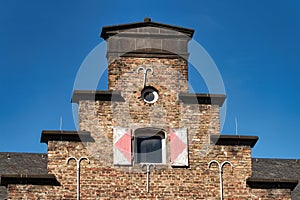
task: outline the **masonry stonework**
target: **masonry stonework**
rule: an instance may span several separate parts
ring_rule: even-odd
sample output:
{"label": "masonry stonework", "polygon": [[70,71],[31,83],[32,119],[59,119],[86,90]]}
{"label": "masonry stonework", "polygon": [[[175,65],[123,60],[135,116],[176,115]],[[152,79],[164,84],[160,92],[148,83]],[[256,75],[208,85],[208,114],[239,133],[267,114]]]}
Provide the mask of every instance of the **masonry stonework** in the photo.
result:
{"label": "masonry stonework", "polygon": [[[174,55],[156,56],[157,51],[146,50],[148,51],[121,56],[109,60],[108,71],[108,86],[111,96],[110,100],[100,100],[95,95],[92,99],[83,97],[77,100],[78,108],[79,132],[89,132],[94,141],[79,141],[47,138],[48,148],[48,173],[53,174],[60,185],[55,186],[30,184],[8,184],[8,199],[76,199],[76,163],[72,160],[67,165],[67,158],[73,156],[77,158],[88,157],[91,162],[82,161],[80,174],[81,199],[91,200],[100,199],[220,199],[219,176],[219,170],[215,164],[209,168],[208,164],[212,159],[219,162],[230,161],[233,166],[225,165],[223,169],[223,194],[225,200],[264,199],[291,199],[291,190],[279,188],[253,188],[248,185],[247,181],[252,175],[251,145],[245,143],[229,141],[229,143],[212,142],[211,136],[220,135],[220,104],[212,102],[198,103],[198,98],[206,98],[209,94],[200,97],[196,95],[192,97],[196,103],[184,103],[178,95],[189,93],[188,76],[188,63],[186,58]],[[155,169],[151,169],[149,175],[149,192],[147,192],[146,169],[142,167],[142,163],[136,163],[133,145],[132,150],[132,161],[130,165],[114,165],[114,127],[124,127],[132,130],[132,141],[135,141],[135,131],[141,128],[150,127],[165,131],[165,144],[166,163],[156,163]],[[170,129],[187,128],[188,166],[172,166],[170,155],[171,146]],[[156,103],[150,104],[145,102],[141,97],[141,92],[145,85],[155,88],[158,92],[159,97]],[[153,73],[148,73],[144,84],[144,73],[137,69],[141,67],[145,68],[152,68]],[[150,28],[149,35],[153,34],[157,37],[168,32],[161,31],[163,25],[159,25],[159,31],[154,33]],[[136,26],[158,26],[157,23],[145,22],[136,24]],[[104,29],[108,32],[107,37],[111,37],[118,27]],[[113,98],[120,93],[122,97],[122,102]],[[179,30],[185,34],[193,32],[185,29]],[[142,34],[146,34],[148,29],[142,29]],[[62,139],[66,135],[61,132],[60,136]],[[233,141],[241,141],[236,136]],[[173,28],[168,24],[165,29]]]}

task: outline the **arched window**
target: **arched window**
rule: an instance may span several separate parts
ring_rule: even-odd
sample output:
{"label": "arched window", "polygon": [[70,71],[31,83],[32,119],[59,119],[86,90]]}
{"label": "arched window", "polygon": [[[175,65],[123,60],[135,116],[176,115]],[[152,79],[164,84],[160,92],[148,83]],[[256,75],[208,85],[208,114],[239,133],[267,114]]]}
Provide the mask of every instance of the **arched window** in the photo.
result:
{"label": "arched window", "polygon": [[135,141],[134,143],[135,159],[135,163],[161,163],[165,164],[166,162],[165,139],[165,133],[163,130],[155,128],[140,128],[142,129],[137,129],[134,133],[134,137]]}

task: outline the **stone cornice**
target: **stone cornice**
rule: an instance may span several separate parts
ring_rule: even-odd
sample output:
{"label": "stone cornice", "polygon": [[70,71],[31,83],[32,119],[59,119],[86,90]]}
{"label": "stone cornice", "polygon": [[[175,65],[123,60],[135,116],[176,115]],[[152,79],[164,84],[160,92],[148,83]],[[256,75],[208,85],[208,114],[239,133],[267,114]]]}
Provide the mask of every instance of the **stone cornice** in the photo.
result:
{"label": "stone cornice", "polygon": [[53,174],[37,175],[16,174],[11,174],[9,175],[1,175],[1,186],[6,186],[10,184],[21,184],[40,185],[48,185],[59,186],[60,184],[57,180],[55,176]]}
{"label": "stone cornice", "polygon": [[48,145],[48,141],[65,141],[82,142],[94,142],[94,139],[91,137],[90,132],[80,131],[69,131],[51,130],[43,130],[41,136],[40,142],[43,143],[47,143]]}
{"label": "stone cornice", "polygon": [[254,147],[259,138],[256,136],[250,136],[232,135],[211,135],[211,142],[217,145],[234,146],[249,146],[252,148]]}
{"label": "stone cornice", "polygon": [[91,90],[74,90],[73,95],[71,101],[73,103],[77,103],[81,100],[101,101],[112,101],[123,102],[125,101],[123,97],[121,96],[121,92],[117,91],[109,91]]}
{"label": "stone cornice", "polygon": [[189,93],[180,93],[179,95],[179,99],[185,104],[206,104],[217,105],[222,106],[226,98],[226,95],[222,94],[201,94],[193,93],[195,94]]}
{"label": "stone cornice", "polygon": [[289,189],[293,190],[297,185],[298,184],[298,180],[288,179],[272,179],[254,178],[248,178],[246,181],[248,186],[252,188],[267,189],[285,189]]}

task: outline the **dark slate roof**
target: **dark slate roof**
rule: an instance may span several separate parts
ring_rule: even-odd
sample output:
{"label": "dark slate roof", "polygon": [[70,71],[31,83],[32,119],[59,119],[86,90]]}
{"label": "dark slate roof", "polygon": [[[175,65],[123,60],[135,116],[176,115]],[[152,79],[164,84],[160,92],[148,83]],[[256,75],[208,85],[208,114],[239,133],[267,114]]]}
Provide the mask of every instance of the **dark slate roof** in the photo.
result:
{"label": "dark slate roof", "polygon": [[[279,159],[257,158],[253,158],[252,161],[252,177],[254,178],[258,178],[279,179],[296,179],[300,180],[300,160],[296,159]],[[294,190],[292,192],[292,200],[300,200],[300,184],[298,184]]]}
{"label": "dark slate roof", "polygon": [[[43,174],[47,174],[47,154],[33,153],[14,153],[0,152],[0,176],[4,174],[33,174],[38,175]],[[0,186],[0,199],[5,199],[6,197],[6,189],[4,186]]]}

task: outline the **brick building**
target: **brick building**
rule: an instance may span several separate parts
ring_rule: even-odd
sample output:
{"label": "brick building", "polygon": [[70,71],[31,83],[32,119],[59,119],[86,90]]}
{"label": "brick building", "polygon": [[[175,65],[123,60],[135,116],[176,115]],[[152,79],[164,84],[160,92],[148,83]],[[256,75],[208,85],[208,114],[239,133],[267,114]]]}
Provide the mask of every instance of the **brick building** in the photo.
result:
{"label": "brick building", "polygon": [[[147,17],[143,22],[103,27],[101,37],[107,41],[108,79],[108,91],[74,91],[72,101],[78,104],[79,131],[62,131],[48,130],[42,131],[41,142],[48,145],[48,154],[34,154],[0,153],[1,197],[9,199],[77,199],[80,194],[81,199],[233,199],[296,199],[299,193],[297,185],[300,173],[298,160],[260,159],[251,158],[251,150],[259,138],[255,136],[220,135],[220,126],[219,111],[226,97],[222,94],[197,94],[189,93],[188,77],[188,43],[195,32],[190,29],[153,22]],[[217,163],[223,164],[220,172]]]}

